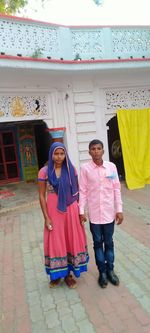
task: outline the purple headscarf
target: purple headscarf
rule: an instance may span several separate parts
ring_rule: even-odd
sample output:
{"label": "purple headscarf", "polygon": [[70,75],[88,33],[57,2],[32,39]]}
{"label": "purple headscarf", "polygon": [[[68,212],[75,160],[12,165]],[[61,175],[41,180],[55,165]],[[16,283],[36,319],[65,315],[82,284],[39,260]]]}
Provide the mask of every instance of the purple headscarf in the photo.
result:
{"label": "purple headscarf", "polygon": [[[54,142],[51,146],[49,151],[48,172],[48,177],[49,183],[53,186],[54,190],[58,195],[58,201],[57,208],[62,212],[66,212],[68,206],[75,201],[78,200],[78,184],[77,175],[75,171],[75,169],[71,162],[69,158],[65,147],[63,143],[59,142]],[[64,150],[65,154],[65,159],[63,162],[61,170],[61,174],[59,178],[57,178],[55,173],[53,157],[54,151],[59,148],[60,148]]]}

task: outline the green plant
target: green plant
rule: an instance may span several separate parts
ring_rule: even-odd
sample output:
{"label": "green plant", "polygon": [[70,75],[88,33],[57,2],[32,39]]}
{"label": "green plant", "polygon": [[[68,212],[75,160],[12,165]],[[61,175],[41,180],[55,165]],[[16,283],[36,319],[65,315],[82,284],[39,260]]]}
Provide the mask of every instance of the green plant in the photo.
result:
{"label": "green plant", "polygon": [[80,60],[81,58],[79,53],[76,53],[74,60]]}
{"label": "green plant", "polygon": [[4,13],[10,15],[15,13],[26,6],[28,3],[28,1],[26,0],[0,0],[0,13]]}
{"label": "green plant", "polygon": [[32,58],[38,58],[42,57],[43,53],[42,54],[43,49],[38,47],[39,48],[35,49],[32,55]]}

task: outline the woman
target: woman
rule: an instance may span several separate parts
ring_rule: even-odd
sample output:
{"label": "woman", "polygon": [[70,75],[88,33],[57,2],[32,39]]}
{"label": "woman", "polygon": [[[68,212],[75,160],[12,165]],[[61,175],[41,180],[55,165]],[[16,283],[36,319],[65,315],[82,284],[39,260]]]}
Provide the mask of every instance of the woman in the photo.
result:
{"label": "woman", "polygon": [[70,273],[72,271],[77,278],[79,277],[81,272],[87,271],[88,254],[87,251],[85,231],[84,226],[80,224],[78,204],[78,183],[76,171],[69,158],[64,144],[59,142],[55,142],[50,146],[48,165],[44,166],[39,172],[38,176],[39,192],[39,198],[41,207],[45,221],[44,234],[44,245],[45,265],[47,274],[50,276],[50,287],[52,288],[58,285],[61,279],[64,278],[66,283],[69,288],[76,288],[76,281]]}

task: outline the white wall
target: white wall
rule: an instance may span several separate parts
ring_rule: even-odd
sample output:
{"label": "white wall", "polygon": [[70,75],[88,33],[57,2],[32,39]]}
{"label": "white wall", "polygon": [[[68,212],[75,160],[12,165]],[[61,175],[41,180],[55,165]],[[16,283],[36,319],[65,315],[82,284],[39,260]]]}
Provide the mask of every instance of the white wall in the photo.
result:
{"label": "white wall", "polygon": [[[26,98],[34,94],[42,96],[46,96],[47,102],[47,115],[43,116],[41,115],[39,119],[44,119],[49,127],[66,127],[65,141],[70,156],[79,171],[80,164],[90,159],[88,152],[88,145],[91,140],[97,138],[104,142],[105,152],[105,159],[108,159],[107,126],[106,125],[107,121],[115,115],[117,109],[122,107],[133,108],[145,108],[150,106],[150,75],[149,70],[117,70],[93,72],[67,74],[57,73],[55,74],[42,71],[10,70],[1,71],[0,90],[0,96],[5,95],[16,95],[23,93]],[[0,117],[0,123],[8,122],[8,117]],[[25,117],[22,119],[13,119],[16,121],[26,119]],[[31,117],[37,119],[35,115]]]}

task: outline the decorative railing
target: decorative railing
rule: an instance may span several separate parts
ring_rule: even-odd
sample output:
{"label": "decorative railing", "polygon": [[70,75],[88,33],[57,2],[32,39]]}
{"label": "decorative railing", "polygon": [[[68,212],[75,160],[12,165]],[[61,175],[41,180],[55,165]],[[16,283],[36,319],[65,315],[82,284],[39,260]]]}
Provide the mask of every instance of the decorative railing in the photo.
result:
{"label": "decorative railing", "polygon": [[132,26],[128,27],[121,27],[116,26],[110,27],[68,27],[45,23],[27,19],[13,17],[3,16],[0,15],[0,55],[8,55],[22,57],[42,58],[68,60],[98,60],[144,58],[150,58],[150,27],[136,27]]}

